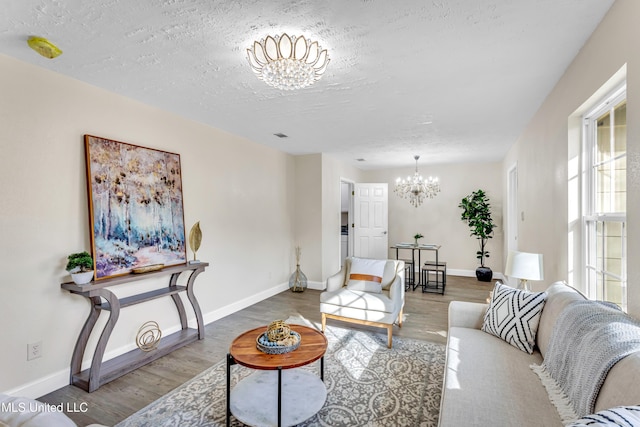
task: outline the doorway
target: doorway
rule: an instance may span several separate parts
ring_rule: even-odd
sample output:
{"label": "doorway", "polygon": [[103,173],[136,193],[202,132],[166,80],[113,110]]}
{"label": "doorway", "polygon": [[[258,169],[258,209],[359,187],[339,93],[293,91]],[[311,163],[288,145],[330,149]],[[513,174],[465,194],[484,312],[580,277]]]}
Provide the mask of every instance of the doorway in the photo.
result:
{"label": "doorway", "polygon": [[356,183],[341,178],[340,229],[340,265],[344,264],[345,258],[354,256],[358,257],[378,259],[386,259],[388,255],[388,183]]}
{"label": "doorway", "polygon": [[357,183],[354,184],[353,207],[353,255],[361,258],[384,259],[388,258],[388,183]]}
{"label": "doorway", "polygon": [[[518,202],[518,181],[517,164],[515,164],[508,170],[507,185],[507,248],[507,254],[518,249]],[[511,286],[516,286],[517,279],[508,278]]]}
{"label": "doorway", "polygon": [[340,265],[343,265],[346,258],[352,256],[353,240],[353,200],[354,182],[341,179],[340,183],[341,187],[340,220]]}

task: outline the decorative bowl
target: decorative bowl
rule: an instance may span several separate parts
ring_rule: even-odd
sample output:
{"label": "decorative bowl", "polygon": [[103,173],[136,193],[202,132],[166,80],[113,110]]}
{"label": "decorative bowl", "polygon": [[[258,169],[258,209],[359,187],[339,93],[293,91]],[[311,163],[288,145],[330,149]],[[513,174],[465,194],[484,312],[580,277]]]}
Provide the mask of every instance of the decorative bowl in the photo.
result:
{"label": "decorative bowl", "polygon": [[153,265],[148,265],[132,269],[132,272],[136,274],[144,273],[154,271],[161,270],[164,266],[164,264],[151,264]]}
{"label": "decorative bowl", "polygon": [[264,353],[269,354],[284,354],[296,350],[300,346],[301,338],[299,334],[294,331],[290,331],[290,341],[293,341],[293,344],[289,345],[279,345],[274,341],[270,341],[268,337],[267,332],[260,334],[256,339],[256,345],[259,350]]}

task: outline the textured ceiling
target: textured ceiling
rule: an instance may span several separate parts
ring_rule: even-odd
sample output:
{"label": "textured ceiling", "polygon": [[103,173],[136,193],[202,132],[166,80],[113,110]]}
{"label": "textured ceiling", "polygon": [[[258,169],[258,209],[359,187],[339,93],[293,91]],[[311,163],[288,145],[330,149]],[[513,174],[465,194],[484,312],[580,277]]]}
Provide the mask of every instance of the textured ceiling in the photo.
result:
{"label": "textured ceiling", "polygon": [[[324,152],[363,169],[414,165],[413,154],[421,155],[420,164],[501,160],[614,1],[610,0],[289,0],[258,1],[172,0],[7,0],[0,15],[0,52],[247,138],[293,154]],[[285,93],[267,86],[253,75],[244,56],[254,39],[283,32],[310,37],[328,49],[331,62],[324,77],[312,87]],[[47,37],[65,52],[55,60],[44,59],[27,47],[26,40],[31,35]],[[272,134],[282,132],[290,137],[281,139]]]}

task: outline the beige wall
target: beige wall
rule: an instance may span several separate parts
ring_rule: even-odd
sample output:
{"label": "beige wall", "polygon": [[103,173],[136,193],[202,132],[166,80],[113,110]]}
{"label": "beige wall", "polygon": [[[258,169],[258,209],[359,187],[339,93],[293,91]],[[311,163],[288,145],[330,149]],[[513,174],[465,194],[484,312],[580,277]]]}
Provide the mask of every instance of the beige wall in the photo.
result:
{"label": "beige wall", "polygon": [[[413,176],[415,168],[407,168],[366,171],[363,178],[368,182],[385,182],[389,184],[389,243],[412,242],[414,234],[419,233],[424,236],[420,243],[433,243],[442,245],[439,255],[441,260],[446,261],[450,274],[472,274],[479,263],[475,257],[479,248],[478,241],[470,235],[468,226],[460,219],[461,210],[458,206],[462,198],[479,189],[485,190],[490,200],[493,221],[497,225],[493,238],[489,242],[487,247],[490,252],[490,258],[484,263],[496,273],[503,272],[503,263],[502,242],[503,238],[502,219],[502,202],[501,163],[470,163],[465,164],[431,165],[427,164],[419,165],[419,171],[424,177],[437,176],[441,184],[441,191],[434,199],[428,199],[418,208],[413,207],[408,201],[397,196],[393,191],[397,177]],[[389,257],[395,257],[395,251],[390,250]]]}
{"label": "beige wall", "polygon": [[[89,238],[83,140],[86,133],[181,154],[186,228],[200,220],[204,238],[197,257],[213,265],[197,279],[195,290],[203,312],[209,321],[257,298],[263,298],[278,290],[278,285],[286,282],[294,266],[294,179],[296,167],[294,157],[31,65],[0,55],[0,172],[2,179],[0,218],[2,271],[0,310],[2,350],[0,354],[0,391],[23,391],[36,397],[67,383],[72,349],[89,309],[87,300],[60,290],[60,283],[69,279],[63,270],[68,253],[89,249]],[[145,320],[157,320],[163,330],[180,325],[174,308],[167,298],[123,309],[106,353],[132,346],[138,329]],[[117,292],[122,295],[139,289],[167,284],[167,278],[118,287]],[[43,341],[43,358],[26,362],[27,343]]]}
{"label": "beige wall", "polygon": [[566,280],[570,266],[568,254],[568,222],[575,220],[568,215],[568,164],[569,160],[568,139],[575,129],[569,129],[569,122],[575,127],[575,118],[570,117],[626,63],[628,71],[627,79],[628,165],[627,175],[628,263],[628,312],[640,317],[640,264],[634,262],[640,254],[640,169],[640,77],[637,71],[640,66],[640,51],[637,47],[640,31],[637,20],[640,15],[640,2],[632,0],[617,0],[596,30],[569,67],[504,160],[503,169],[505,176],[509,167],[517,162],[519,173],[518,203],[520,210],[525,212],[525,221],[519,223],[519,250],[544,253],[545,271],[545,282],[534,283],[534,288],[540,289],[556,280]]}
{"label": "beige wall", "polygon": [[341,266],[340,253],[340,245],[341,205],[341,179],[353,182],[362,182],[363,171],[353,167],[348,166],[326,154],[322,154],[322,242],[323,246],[322,269],[322,281],[339,271]]}
{"label": "beige wall", "polygon": [[296,217],[296,234],[298,243],[302,249],[301,269],[306,275],[309,281],[316,282],[315,287],[322,287],[326,278],[340,270],[340,234],[341,214],[340,183],[342,178],[351,181],[359,181],[362,173],[360,170],[344,164],[325,154],[309,154],[295,157],[296,173],[295,195]]}
{"label": "beige wall", "polygon": [[322,198],[322,154],[311,154],[295,157],[295,210],[296,214],[295,225],[296,245],[301,247],[301,269],[310,281],[322,281]]}

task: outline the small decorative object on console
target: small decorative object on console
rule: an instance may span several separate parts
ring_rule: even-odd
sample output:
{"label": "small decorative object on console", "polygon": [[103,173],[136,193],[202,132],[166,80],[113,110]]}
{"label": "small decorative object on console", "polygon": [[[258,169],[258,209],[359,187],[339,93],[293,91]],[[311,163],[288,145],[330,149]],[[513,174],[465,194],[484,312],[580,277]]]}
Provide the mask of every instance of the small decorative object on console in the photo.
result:
{"label": "small decorative object on console", "polygon": [[189,235],[189,245],[194,255],[194,259],[188,262],[191,264],[195,264],[201,262],[197,258],[196,254],[201,244],[202,236],[202,232],[200,228],[199,221],[192,226]]}
{"label": "small decorative object on console", "polygon": [[156,349],[159,343],[162,336],[162,333],[157,322],[153,321],[148,321],[143,324],[140,328],[137,335],[136,339],[136,343],[139,348],[144,351],[148,352]]}
{"label": "small decorative object on console", "polygon": [[301,341],[300,335],[296,332],[291,330],[288,324],[281,320],[276,320],[269,324],[266,331],[258,336],[256,340],[256,345],[259,350],[268,354],[282,354],[290,352],[298,348]]}
{"label": "small decorative object on console", "polygon": [[415,245],[416,246],[418,246],[418,241],[419,239],[425,237],[422,234],[418,233],[414,235]]}
{"label": "small decorative object on console", "polygon": [[144,266],[140,267],[134,268],[132,270],[133,273],[137,274],[150,272],[160,270],[164,268],[164,264],[152,264]]}
{"label": "small decorative object on console", "polygon": [[90,283],[94,276],[93,264],[93,260],[91,256],[87,251],[71,254],[68,257],[68,261],[66,269],[71,275],[74,282],[78,285],[84,285]]}

